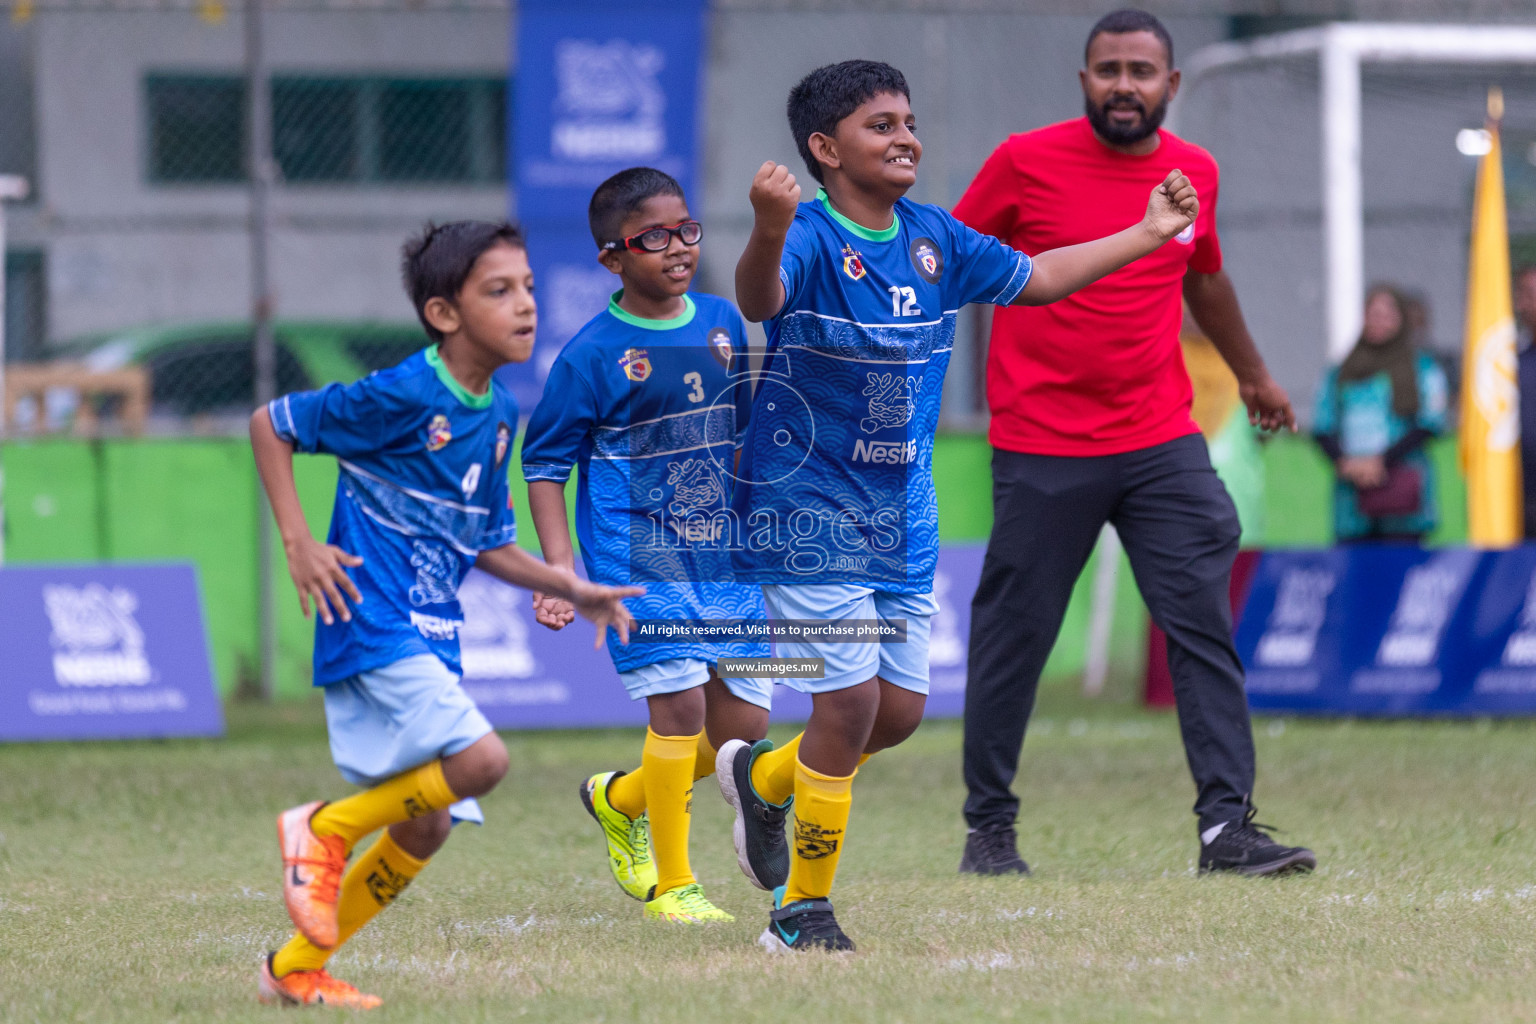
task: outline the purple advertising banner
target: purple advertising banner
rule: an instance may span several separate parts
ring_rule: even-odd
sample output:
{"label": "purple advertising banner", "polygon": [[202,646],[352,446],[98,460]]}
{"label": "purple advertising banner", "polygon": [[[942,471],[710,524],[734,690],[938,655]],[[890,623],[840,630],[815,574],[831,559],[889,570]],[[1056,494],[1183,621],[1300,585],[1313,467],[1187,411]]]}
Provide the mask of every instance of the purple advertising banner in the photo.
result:
{"label": "purple advertising banner", "polygon": [[1536,545],[1526,544],[1506,550],[1426,549],[1405,545],[1384,544],[1264,553],[1234,637],[1246,669],[1250,704],[1256,711],[1387,716],[1536,715]]}
{"label": "purple advertising banner", "polygon": [[[557,634],[534,622],[529,595],[472,570],[458,593],[466,617],[461,636],[465,688],[497,729],[642,726],[648,721],[644,702],[630,702],[605,650],[593,649],[594,628],[581,619]],[[969,603],[980,573],[982,546],[947,546],[941,551],[934,589],[941,609],[933,620],[930,643],[931,694],[926,708],[929,717],[958,717],[963,711]],[[808,696],[781,685],[774,687],[774,721],[804,721],[812,704]]]}
{"label": "purple advertising banner", "polygon": [[217,736],[223,733],[222,709],[214,687],[195,571],[190,565],[90,565],[0,569],[0,665],[0,741]]}

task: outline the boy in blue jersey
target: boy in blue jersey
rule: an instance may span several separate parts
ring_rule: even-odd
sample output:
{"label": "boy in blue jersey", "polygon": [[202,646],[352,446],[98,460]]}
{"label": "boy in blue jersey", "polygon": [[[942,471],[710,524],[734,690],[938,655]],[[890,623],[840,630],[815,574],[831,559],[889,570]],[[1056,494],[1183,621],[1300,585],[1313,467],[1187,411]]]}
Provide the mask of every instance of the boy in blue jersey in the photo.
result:
{"label": "boy in blue jersey", "polygon": [[[641,167],[620,172],[598,186],[589,205],[589,220],[601,263],[621,279],[608,308],[585,325],[560,352],[527,429],[522,454],[532,516],[547,562],[567,571],[574,568],[563,490],[574,466],[580,469],[575,519],[589,578],[606,583],[644,583],[648,594],[629,605],[637,620],[763,620],[760,588],[733,582],[730,539],[741,532],[732,521],[727,495],[751,394],[731,378],[745,353],[745,325],[730,301],[689,291],[703,229],[691,217],[680,185],[662,171]],[[707,900],[691,869],[688,850],[693,785],[715,769],[715,745],[730,739],[759,739],[766,731],[772,683],[716,671],[720,658],[767,657],[766,642],[717,642],[687,638],[619,646],[610,636],[609,651],[631,699],[647,699],[649,724],[638,770],[596,773],[581,786],[580,799],[604,832],[612,874],[626,893],[644,902],[646,918],[693,924],[733,919]],[[540,620],[557,629],[570,617],[562,602],[541,600]],[[768,852],[788,864],[780,817],[777,845]]]}
{"label": "boy in blue jersey", "polygon": [[823,189],[807,204],[788,169],[768,161],[753,180],[754,228],[736,271],[737,302],[747,319],[767,322],[768,350],[756,391],[734,499],[738,516],[759,526],[738,555],[738,577],[761,581],[772,619],[861,620],[905,627],[904,643],[779,643],[779,655],[825,658],[825,678],[785,681],[813,693],[813,712],[805,731],[778,751],[767,744],[726,743],[718,753],[721,787],[737,811],[737,836],[751,851],[769,808],[795,810],[791,866],[760,941],[768,950],[853,949],[828,900],[845,837],[853,774],[869,755],[902,742],[920,722],[928,688],[928,641],[938,540],[931,458],[941,395],[959,308],[969,302],[1042,304],[1054,301],[1154,250],[1193,221],[1199,205],[1193,187],[1177,170],[1153,191],[1142,222],[1106,238],[1029,257],[963,225],[940,208],[907,201],[922,152],[903,75],[885,63],[851,61],[814,70],[791,91],[787,112],[800,155]]}
{"label": "boy in blue jersey", "polygon": [[[487,794],[507,771],[506,749],[460,685],[458,585],[472,565],[519,586],[562,595],[603,631],[611,624],[627,637],[628,617],[620,600],[644,591],[596,586],[556,571],[516,547],[506,463],[519,413],[511,394],[492,378],[497,367],[530,358],[536,322],[531,273],[521,232],[508,223],[460,222],[429,228],[404,246],[404,282],[433,346],[361,381],[281,397],[252,414],[251,442],[304,613],[317,611],[313,682],[323,688],[332,755],[344,778],[366,790],[335,802],[315,801],[290,809],[278,817],[285,902],[298,931],[285,946],[262,961],[259,988],[261,1001],[372,1008],[381,1001],[329,975],[323,967],[336,948],[391,902],[444,843],[454,820],[483,820],[474,798]],[[292,457],[296,450],[337,456],[339,477],[328,542],[322,545],[311,536],[295,490]],[[353,846],[380,828],[377,841],[345,871]]]}

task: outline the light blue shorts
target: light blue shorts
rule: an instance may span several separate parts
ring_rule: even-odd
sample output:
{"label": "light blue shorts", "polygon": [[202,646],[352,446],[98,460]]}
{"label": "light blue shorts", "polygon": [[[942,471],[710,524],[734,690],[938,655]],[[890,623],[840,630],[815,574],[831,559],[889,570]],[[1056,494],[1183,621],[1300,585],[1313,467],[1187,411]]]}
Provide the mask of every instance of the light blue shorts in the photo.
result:
{"label": "light blue shorts", "polygon": [[[460,752],[494,730],[460,685],[459,677],[434,655],[425,654],[408,657],[324,687],[326,714],[332,757],[344,778],[355,785],[371,788],[401,773],[446,756]],[[483,824],[483,814],[476,800],[464,799],[448,808],[454,820]]]}
{"label": "light blue shorts", "polygon": [[[620,673],[620,678],[632,701],[656,695],[679,692],[701,686],[708,680],[711,663],[694,658],[675,658]],[[765,678],[740,678],[722,677],[722,681],[734,696],[764,709],[771,709],[773,680]]]}
{"label": "light blue shorts", "polygon": [[821,679],[782,679],[782,685],[811,694],[850,688],[876,676],[905,689],[925,695],[929,693],[929,642],[932,617],[939,609],[932,593],[908,594],[885,592],[854,584],[763,585],[766,606],[771,619],[823,620],[874,619],[906,619],[905,643],[827,643],[775,642],[776,658],[824,658],[826,676]]}

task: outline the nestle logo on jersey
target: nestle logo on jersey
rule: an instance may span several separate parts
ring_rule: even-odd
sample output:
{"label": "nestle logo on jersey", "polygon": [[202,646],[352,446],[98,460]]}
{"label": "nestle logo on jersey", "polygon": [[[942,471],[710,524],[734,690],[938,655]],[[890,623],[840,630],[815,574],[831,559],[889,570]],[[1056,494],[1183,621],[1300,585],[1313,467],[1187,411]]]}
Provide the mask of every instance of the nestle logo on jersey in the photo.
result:
{"label": "nestle logo on jersey", "polygon": [[917,441],[894,442],[867,441],[859,438],[854,445],[852,457],[853,461],[877,464],[906,464],[915,461],[917,457]]}

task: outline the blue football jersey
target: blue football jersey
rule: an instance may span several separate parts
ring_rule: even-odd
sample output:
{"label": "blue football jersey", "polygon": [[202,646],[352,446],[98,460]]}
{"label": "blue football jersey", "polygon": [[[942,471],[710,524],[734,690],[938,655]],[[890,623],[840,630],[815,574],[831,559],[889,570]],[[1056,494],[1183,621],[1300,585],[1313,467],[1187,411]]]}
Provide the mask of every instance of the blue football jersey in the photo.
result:
{"label": "blue football jersey", "polygon": [[[590,578],[609,585],[632,583],[647,587],[646,596],[626,602],[636,619],[764,619],[760,588],[734,581],[731,547],[742,536],[729,502],[736,456],[750,406],[751,379],[738,371],[745,365],[746,338],[743,320],[731,303],[714,295],[685,295],[685,313],[669,321],[646,320],[627,313],[614,301],[572,338],[557,357],[527,428],[522,451],[524,478],[565,482],[579,466],[576,524],[582,558]],[[758,657],[767,655],[766,643],[620,643],[609,630],[609,650],[620,672],[676,658]]]}
{"label": "blue football jersey", "polygon": [[938,521],[932,475],[933,443],[959,307],[972,302],[1008,304],[1022,291],[1033,269],[1029,257],[964,225],[940,207],[899,200],[891,227],[876,233],[835,212],[823,191],[815,201],[801,204],[787,238],[779,271],[787,299],[779,313],[766,324],[768,349],[758,380],[733,501],[748,536],[737,556],[738,577],[768,584],[854,582],[891,592],[920,593],[930,590],[938,552]]}
{"label": "blue football jersey", "polygon": [[488,394],[476,397],[451,377],[434,346],[352,384],[332,384],[316,391],[293,393],[273,400],[268,408],[276,434],[302,452],[336,455],[339,475],[328,542],[364,559],[360,566],[346,569],[364,600],[352,608],[352,622],[316,623],[314,684],[323,685],[415,655],[433,653],[455,672],[461,672],[458,633],[464,622],[456,591],[479,553],[515,542],[515,525],[507,483],[507,462],[519,413],[510,391],[494,381]]}

